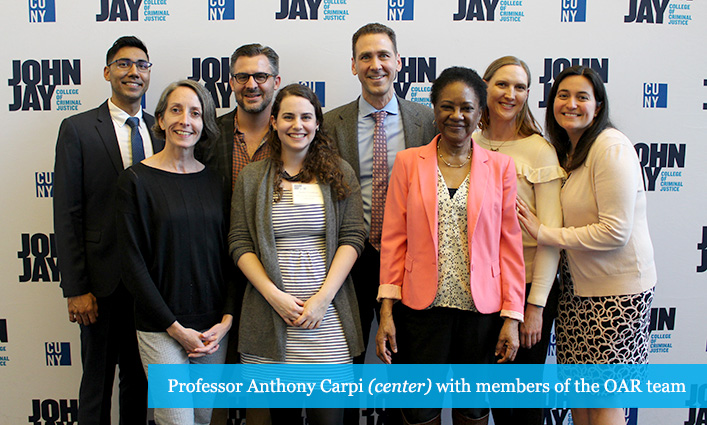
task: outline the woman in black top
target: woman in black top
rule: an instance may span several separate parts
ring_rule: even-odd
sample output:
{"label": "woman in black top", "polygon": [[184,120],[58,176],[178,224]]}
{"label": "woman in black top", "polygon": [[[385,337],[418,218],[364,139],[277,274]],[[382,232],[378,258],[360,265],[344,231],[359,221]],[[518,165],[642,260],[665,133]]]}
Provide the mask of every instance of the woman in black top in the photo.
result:
{"label": "woman in black top", "polygon": [[[146,373],[148,364],[224,363],[226,336],[231,326],[234,301],[224,271],[229,260],[226,249],[226,220],[224,214],[222,179],[194,158],[194,146],[201,140],[218,135],[214,105],[209,93],[195,81],[183,80],[170,85],[162,94],[155,112],[157,121],[153,130],[166,141],[164,150],[127,169],[120,177],[118,182],[119,228],[119,242],[123,258],[122,280],[135,297],[135,317],[140,354]],[[210,423],[211,409],[155,409],[155,419],[158,424]]]}

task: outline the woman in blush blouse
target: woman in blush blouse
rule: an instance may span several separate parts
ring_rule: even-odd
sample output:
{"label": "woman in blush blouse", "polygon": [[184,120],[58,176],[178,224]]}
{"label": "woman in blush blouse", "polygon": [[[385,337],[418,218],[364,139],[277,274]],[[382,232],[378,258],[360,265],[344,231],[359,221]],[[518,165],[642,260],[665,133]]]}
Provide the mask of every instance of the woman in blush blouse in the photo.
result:
{"label": "woman in blush blouse", "polygon": [[[506,56],[493,61],[486,70],[484,78],[488,85],[487,107],[483,110],[478,130],[473,135],[474,141],[484,148],[511,156],[516,166],[518,195],[540,219],[543,224],[552,227],[560,227],[562,223],[562,210],[560,204],[560,189],[565,172],[560,166],[554,148],[542,137],[540,129],[528,106],[530,72],[525,62],[513,56]],[[546,358],[553,322],[557,309],[557,285],[553,284],[556,278],[559,260],[559,248],[551,246],[538,246],[536,240],[523,230],[523,250],[525,263],[526,301],[524,322],[520,324],[520,348],[514,363],[544,364]],[[544,412],[540,408],[534,409],[493,408],[492,412],[495,425],[542,425]]]}

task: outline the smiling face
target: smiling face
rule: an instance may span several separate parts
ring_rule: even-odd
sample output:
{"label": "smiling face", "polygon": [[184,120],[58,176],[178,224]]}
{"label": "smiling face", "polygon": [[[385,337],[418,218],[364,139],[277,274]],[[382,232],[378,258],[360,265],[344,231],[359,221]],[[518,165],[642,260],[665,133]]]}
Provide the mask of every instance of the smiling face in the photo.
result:
{"label": "smiling face", "polygon": [[500,68],[496,71],[488,82],[488,92],[487,99],[490,121],[499,120],[507,122],[515,121],[527,100],[528,94],[528,76],[523,68],[518,65],[507,65]]}
{"label": "smiling face", "polygon": [[[110,82],[112,90],[112,95],[111,99],[115,105],[129,113],[137,107],[139,107],[142,97],[149,87],[151,69],[144,71],[139,71],[135,63],[127,70],[118,68],[117,64],[113,64],[104,68],[104,76],[105,80]],[[123,47],[117,51],[112,60],[124,59],[128,59],[134,62],[139,60],[148,61],[148,57],[144,51],[136,47]]]}
{"label": "smiling face", "polygon": [[443,88],[439,95],[437,102],[434,106],[435,120],[443,139],[453,145],[458,145],[470,142],[472,133],[476,128],[481,115],[481,109],[476,95],[474,90],[461,81],[453,81]]}
{"label": "smiling face", "polygon": [[355,55],[352,59],[352,73],[358,77],[362,87],[362,94],[365,100],[375,107],[382,108],[393,97],[393,83],[402,65],[400,55],[396,53],[391,39],[385,33],[374,33],[361,36],[356,42]]}
{"label": "smiling face", "polygon": [[319,124],[316,119],[315,109],[311,102],[305,98],[291,95],[284,98],[280,103],[280,108],[277,117],[272,117],[272,124],[282,145],[282,152],[299,155],[306,155],[309,147],[316,133]]}
{"label": "smiling face", "polygon": [[560,83],[554,101],[553,111],[555,119],[560,126],[566,131],[574,147],[578,143],[579,139],[586,129],[591,125],[599,110],[599,106],[596,101],[592,84],[586,77],[579,75],[574,75],[564,78]]}
{"label": "smiling face", "polygon": [[167,102],[167,106],[164,114],[158,117],[159,126],[165,131],[165,138],[167,143],[174,146],[186,149],[193,148],[200,139],[203,127],[202,106],[200,101],[195,91],[187,87],[179,86],[168,97]]}
{"label": "smiling face", "polygon": [[[252,76],[245,84],[239,84],[232,75],[229,81],[239,108],[248,113],[256,114],[267,110],[268,112],[275,92],[279,87],[280,83],[280,76],[271,76],[263,84],[258,84]],[[268,59],[264,54],[251,57],[243,56],[239,57],[231,70],[233,74],[244,73],[248,74],[263,73],[273,74],[273,70]]]}

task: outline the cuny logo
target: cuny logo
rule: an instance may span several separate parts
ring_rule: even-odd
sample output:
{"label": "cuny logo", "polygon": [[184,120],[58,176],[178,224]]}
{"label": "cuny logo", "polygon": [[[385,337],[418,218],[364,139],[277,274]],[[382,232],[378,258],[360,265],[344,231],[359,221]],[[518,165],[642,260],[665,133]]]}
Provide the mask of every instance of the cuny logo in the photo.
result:
{"label": "cuny logo", "polygon": [[211,57],[205,58],[192,58],[192,75],[186,78],[196,81],[203,81],[204,85],[210,92],[213,98],[216,108],[230,108],[230,97],[232,90],[229,84],[230,69],[228,57],[217,58]]}
{"label": "cuny logo", "polygon": [[643,108],[667,108],[668,84],[662,83],[644,83],[643,90]]}
{"label": "cuny logo", "polygon": [[566,67],[580,65],[591,68],[598,73],[604,83],[608,83],[609,58],[574,58],[570,59],[564,58],[559,58],[555,59],[549,58],[544,58],[544,74],[539,79],[539,83],[544,85],[544,94],[543,98],[539,103],[540,108],[546,107],[551,87],[554,80]]}
{"label": "cuny logo", "polygon": [[22,249],[18,252],[18,258],[22,260],[23,268],[23,274],[19,276],[19,282],[60,282],[60,272],[57,262],[55,236],[53,233],[49,235],[39,233],[32,235],[24,232],[21,236]]}
{"label": "cuny logo", "polygon": [[73,425],[78,424],[78,399],[62,399],[58,400],[48,399],[42,400],[32,399],[32,412],[28,419],[29,423],[36,425],[52,425],[56,424],[69,425]]}
{"label": "cuny logo", "polygon": [[70,342],[45,342],[46,366],[71,366],[71,361]]}
{"label": "cuny logo", "polygon": [[676,168],[684,168],[685,164],[686,148],[686,144],[668,144],[664,143],[660,144],[652,143],[648,145],[645,143],[640,142],[634,145],[639,158],[640,163],[643,169],[644,185],[646,191],[656,191],[656,183],[659,175],[661,177],[660,184],[660,192],[679,192],[683,185],[682,178],[682,171],[678,170],[664,170],[664,168],[671,169]]}
{"label": "cuny logo", "polygon": [[235,20],[235,13],[234,0],[208,0],[208,20]]}
{"label": "cuny logo", "polygon": [[309,87],[313,91],[317,97],[320,103],[322,108],[326,108],[326,96],[325,81],[299,81],[299,84]]}
{"label": "cuny logo", "polygon": [[29,0],[29,22],[34,23],[55,22],[55,0]]}
{"label": "cuny logo", "polygon": [[561,22],[586,22],[586,0],[561,0],[562,9],[561,10]]}
{"label": "cuny logo", "polygon": [[702,241],[697,244],[697,248],[701,253],[701,264],[697,268],[696,272],[701,273],[707,271],[707,226],[703,226],[702,231]]}
{"label": "cuny logo", "polygon": [[47,197],[53,197],[53,180],[54,172],[35,172],[36,197],[40,198]]}
{"label": "cuny logo", "polygon": [[[9,106],[9,111],[28,110],[52,110],[51,101],[57,86],[70,84],[81,85],[81,63],[79,59],[43,59],[39,61],[30,59],[25,61],[17,60],[12,60],[12,77],[8,81],[8,86],[13,87],[13,101]],[[65,95],[78,95],[78,89],[70,89],[61,92],[62,98],[57,97],[57,110],[71,110],[80,106],[80,100],[64,98]]]}
{"label": "cuny logo", "polygon": [[391,21],[410,21],[414,20],[414,0],[388,0],[388,20]]}
{"label": "cuny logo", "polygon": [[[394,87],[396,94],[402,98],[407,98],[408,93],[410,93],[409,100],[431,106],[429,94],[431,82],[435,80],[437,75],[436,70],[436,57],[431,57],[427,58],[421,57],[401,57],[402,66],[398,74]],[[413,83],[426,83],[424,84],[415,84],[413,87]]]}

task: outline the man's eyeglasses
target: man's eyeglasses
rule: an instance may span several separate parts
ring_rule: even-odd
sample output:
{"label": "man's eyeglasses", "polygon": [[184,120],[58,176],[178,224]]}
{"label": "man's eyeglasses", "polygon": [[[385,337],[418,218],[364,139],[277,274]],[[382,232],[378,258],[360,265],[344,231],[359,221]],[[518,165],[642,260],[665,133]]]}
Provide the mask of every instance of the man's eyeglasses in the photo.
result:
{"label": "man's eyeglasses", "polygon": [[143,60],[133,61],[129,59],[121,58],[123,59],[117,59],[107,65],[117,64],[116,65],[118,69],[126,70],[131,68],[133,64],[136,65],[137,69],[143,72],[149,70],[153,63]]}
{"label": "man's eyeglasses", "polygon": [[246,84],[252,76],[256,83],[261,84],[265,83],[270,77],[274,77],[276,75],[263,72],[259,72],[251,74],[245,73],[240,73],[232,74],[232,76],[238,84]]}

